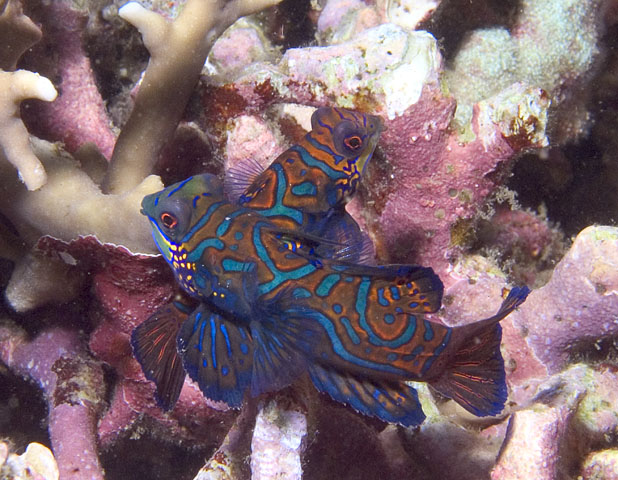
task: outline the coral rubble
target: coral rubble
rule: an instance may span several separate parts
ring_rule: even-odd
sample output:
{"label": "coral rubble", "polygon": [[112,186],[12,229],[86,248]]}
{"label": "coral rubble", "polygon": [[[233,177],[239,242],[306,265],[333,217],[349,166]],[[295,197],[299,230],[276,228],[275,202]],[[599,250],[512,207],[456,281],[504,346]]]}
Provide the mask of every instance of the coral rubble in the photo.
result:
{"label": "coral rubble", "polygon": [[[604,145],[602,159],[605,181],[616,183],[615,105],[594,116],[595,80],[602,78],[606,96],[616,83],[615,55],[606,52],[618,25],[616,2],[609,0],[521,0],[504,9],[489,1],[431,0],[339,0],[294,2],[275,0],[194,0],[119,4],[110,0],[69,1],[0,0],[0,256],[12,275],[3,274],[5,303],[0,324],[0,384],[7,369],[37,386],[48,406],[48,447],[0,444],[0,478],[102,479],[114,456],[133,455],[113,448],[128,441],[138,449],[150,436],[189,451],[199,445],[208,459],[196,478],[401,478],[408,474],[420,479],[609,478],[617,477],[618,425],[617,371],[618,307],[618,232],[614,226],[591,225],[567,243],[559,219],[548,215],[543,203],[551,201],[551,188],[539,193],[538,213],[522,209],[505,184],[523,152],[558,182],[567,183],[565,146],[593,132]],[[536,287],[524,305],[503,322],[503,352],[510,394],[507,408],[498,418],[476,419],[426,387],[418,388],[428,421],[414,430],[387,426],[334,403],[301,380],[287,390],[248,400],[240,412],[204,398],[188,379],[173,412],[161,411],[128,343],[132,330],[174,295],[174,280],[153,246],[148,221],[139,213],[142,197],[203,169],[222,176],[231,168],[252,171],[266,164],[304,133],[314,106],[335,105],[382,115],[386,124],[375,156],[364,175],[361,193],[347,208],[374,241],[378,262],[416,262],[434,268],[447,287],[442,309],[433,319],[457,326],[493,314],[508,283],[523,280]],[[579,200],[604,195],[597,182],[577,186]],[[0,403],[0,437],[10,436]],[[304,15],[302,25],[290,26],[289,11]],[[575,213],[577,226],[594,224],[585,213]],[[615,218],[614,200],[594,203],[609,206],[605,218]],[[175,478],[192,478],[196,471],[178,471]],[[585,171],[588,157],[576,158]],[[142,40],[146,50],[129,48]]]}

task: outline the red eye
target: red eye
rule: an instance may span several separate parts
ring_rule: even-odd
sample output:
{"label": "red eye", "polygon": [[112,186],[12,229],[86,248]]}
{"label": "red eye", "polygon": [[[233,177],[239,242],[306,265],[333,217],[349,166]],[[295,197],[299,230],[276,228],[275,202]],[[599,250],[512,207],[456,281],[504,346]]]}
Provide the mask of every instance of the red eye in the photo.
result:
{"label": "red eye", "polygon": [[351,135],[353,136],[346,137],[344,140],[344,144],[350,149],[354,151],[357,150],[362,147],[363,143],[362,138],[357,135]]}
{"label": "red eye", "polygon": [[167,212],[163,212],[160,216],[160,220],[163,225],[164,226],[169,229],[171,229],[175,227],[178,223],[177,218],[171,214]]}

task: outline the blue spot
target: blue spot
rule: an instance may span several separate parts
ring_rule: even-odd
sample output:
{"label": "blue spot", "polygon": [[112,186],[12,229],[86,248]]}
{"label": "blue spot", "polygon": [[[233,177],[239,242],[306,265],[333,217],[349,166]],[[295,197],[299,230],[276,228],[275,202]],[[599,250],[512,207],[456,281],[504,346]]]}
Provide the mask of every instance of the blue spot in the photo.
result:
{"label": "blue spot", "polygon": [[297,185],[294,185],[291,190],[294,195],[303,196],[314,196],[317,192],[317,188],[314,183],[309,181],[305,181]]}
{"label": "blue spot", "polygon": [[403,313],[403,311],[401,307],[396,307],[395,310],[396,313]]}
{"label": "blue spot", "polygon": [[223,376],[227,376],[229,372],[229,370],[227,366],[223,366],[221,370],[221,372]]}
{"label": "blue spot", "polygon": [[234,251],[238,250],[238,244],[232,244],[234,245],[230,245],[229,248],[230,250]]}
{"label": "blue spot", "polygon": [[202,365],[205,369],[206,368],[208,367],[208,363],[206,359],[203,359],[202,361]]}
{"label": "blue spot", "polygon": [[386,314],[385,316],[384,314],[384,319],[385,323],[389,324],[389,325],[393,323],[395,321],[395,317],[391,314]]}
{"label": "blue spot", "polygon": [[154,207],[155,205],[156,207],[159,201],[159,197],[158,195],[155,199],[154,203]]}
{"label": "blue spot", "polygon": [[390,289],[391,295],[394,300],[398,300],[400,299],[400,295],[399,288],[395,286],[391,286]]}
{"label": "blue spot", "polygon": [[334,304],[332,308],[335,313],[340,314],[342,311],[342,306],[339,304]]}
{"label": "blue spot", "polygon": [[307,170],[306,169],[302,169],[300,172],[300,176],[305,176],[307,172]]}
{"label": "blue spot", "polygon": [[370,347],[366,347],[365,349],[365,353],[368,354],[369,354],[373,351],[372,350]]}
{"label": "blue spot", "polygon": [[249,351],[248,346],[244,343],[240,343],[240,348],[241,352],[245,355],[247,355]]}
{"label": "blue spot", "polygon": [[393,362],[397,359],[398,355],[395,353],[389,353],[387,356],[387,361],[392,362]]}
{"label": "blue spot", "polygon": [[344,280],[349,283],[352,282],[353,282],[354,278],[350,276],[346,276]]}
{"label": "blue spot", "polygon": [[239,241],[240,240],[242,239],[244,235],[243,234],[242,232],[238,232],[238,231],[234,233],[234,238]]}
{"label": "blue spot", "polygon": [[419,305],[419,303],[417,302],[411,302],[409,305],[410,308],[414,309],[418,307]]}

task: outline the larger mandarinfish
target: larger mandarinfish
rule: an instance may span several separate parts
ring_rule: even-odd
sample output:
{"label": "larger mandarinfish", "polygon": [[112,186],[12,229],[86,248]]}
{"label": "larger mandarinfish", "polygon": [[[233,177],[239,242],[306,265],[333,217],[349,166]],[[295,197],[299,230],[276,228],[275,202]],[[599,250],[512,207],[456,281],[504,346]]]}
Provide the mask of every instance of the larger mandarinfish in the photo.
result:
{"label": "larger mandarinfish", "polygon": [[[382,129],[382,121],[380,117],[337,108],[321,107],[312,114],[312,130],[298,143],[280,155],[264,170],[254,162],[247,160],[242,167],[228,170],[225,185],[228,200],[256,210],[269,217],[270,221],[282,227],[295,229],[321,237],[332,242],[322,241],[317,253],[322,256],[345,258],[350,261],[367,262],[373,260],[373,245],[345,209],[346,204],[357,188],[359,179],[372,157]],[[180,294],[175,301],[159,309],[133,332],[132,343],[135,354],[147,378],[157,385],[156,397],[160,405],[166,410],[172,407],[177,399],[184,382],[184,371],[176,349],[176,333],[194,307]]]}
{"label": "larger mandarinfish", "polygon": [[[307,371],[316,387],[336,400],[350,405],[360,412],[403,425],[417,425],[425,419],[414,389],[405,380],[425,381],[478,416],[493,415],[502,411],[507,395],[503,362],[500,352],[501,329],[498,322],[526,299],[528,288],[514,288],[494,316],[467,326],[449,327],[423,319],[423,314],[439,310],[443,285],[431,269],[412,265],[368,266],[349,261],[343,244],[279,225],[260,212],[230,203],[225,197],[221,183],[212,175],[195,176],[144,198],[142,206],[151,223],[155,242],[175,273],[182,288],[199,301],[199,305],[181,325],[175,344],[185,370],[198,384],[207,397],[240,407],[246,389],[255,395],[287,386]],[[159,354],[150,334],[134,337],[137,355],[148,350],[147,359]]]}

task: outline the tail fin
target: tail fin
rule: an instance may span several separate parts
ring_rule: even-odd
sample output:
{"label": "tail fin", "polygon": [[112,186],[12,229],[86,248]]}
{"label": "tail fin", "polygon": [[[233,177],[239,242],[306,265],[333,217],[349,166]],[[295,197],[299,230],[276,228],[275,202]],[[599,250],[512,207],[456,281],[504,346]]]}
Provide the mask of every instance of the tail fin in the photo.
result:
{"label": "tail fin", "polygon": [[507,398],[507,389],[505,379],[504,363],[500,350],[502,331],[498,322],[524,302],[530,290],[526,286],[513,288],[495,315],[479,322],[454,329],[452,343],[460,346],[450,359],[449,363],[440,377],[430,383],[436,390],[455,401],[468,411],[479,417],[496,415],[502,411]]}

